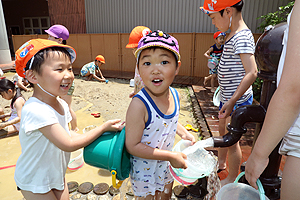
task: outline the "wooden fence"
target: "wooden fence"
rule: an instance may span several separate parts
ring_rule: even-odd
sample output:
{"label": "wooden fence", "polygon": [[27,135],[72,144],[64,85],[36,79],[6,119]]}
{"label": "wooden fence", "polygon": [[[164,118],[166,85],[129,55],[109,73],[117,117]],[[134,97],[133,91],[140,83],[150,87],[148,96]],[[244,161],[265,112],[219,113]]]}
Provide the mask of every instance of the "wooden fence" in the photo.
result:
{"label": "wooden fence", "polygon": [[[107,63],[101,66],[101,70],[124,72],[134,72],[136,60],[132,53],[132,50],[125,47],[128,42],[129,34],[127,33],[120,33],[118,34],[71,34],[66,43],[76,49],[77,55],[76,61],[73,63],[74,73],[78,74],[82,66],[87,63],[93,61],[96,56],[100,54],[104,56]],[[181,66],[179,74],[181,76],[200,77],[204,77],[208,75],[207,59],[203,54],[210,46],[214,44],[213,33],[170,33],[179,41],[182,66]],[[23,44],[30,39],[39,38],[47,39],[48,35],[13,35],[13,41],[14,49],[16,50]],[[254,34],[255,42],[260,35],[261,34]]]}

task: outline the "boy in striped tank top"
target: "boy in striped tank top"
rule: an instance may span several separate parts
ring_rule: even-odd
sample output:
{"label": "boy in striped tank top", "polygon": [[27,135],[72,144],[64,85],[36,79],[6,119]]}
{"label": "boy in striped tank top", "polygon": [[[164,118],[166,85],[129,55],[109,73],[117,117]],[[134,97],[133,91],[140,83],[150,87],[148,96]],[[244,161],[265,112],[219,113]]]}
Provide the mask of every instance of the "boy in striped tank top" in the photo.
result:
{"label": "boy in striped tank top", "polygon": [[[255,48],[254,38],[251,31],[244,22],[242,15],[243,0],[205,0],[203,7],[199,8],[212,19],[212,24],[218,29],[223,32],[226,32],[229,28],[231,32],[228,35],[226,40],[224,46],[218,69],[218,79],[220,87],[221,100],[219,110],[219,133],[222,137],[226,132],[226,124],[230,123],[231,118],[230,115],[237,107],[245,105],[252,105],[253,97],[252,85],[257,76],[257,67],[254,56]],[[242,154],[239,144],[239,142],[227,148],[220,148],[218,153],[219,163],[219,171],[226,169],[226,164],[227,150],[228,152],[229,175],[225,179],[221,181],[222,186],[228,183],[234,182],[235,179],[239,172]]]}
{"label": "boy in striped tank top", "polygon": [[126,139],[125,144],[128,151],[131,155],[131,168],[130,177],[134,194],[136,200],[147,199],[159,199],[164,200],[171,199],[173,180],[169,170],[169,164],[176,168],[187,168],[186,159],[186,155],[180,152],[173,152],[172,147],[177,133],[181,138],[195,142],[194,136],[187,131],[178,121],[180,104],[179,103],[180,98],[178,92],[170,86],[178,72],[181,64],[180,60],[179,47],[177,40],[168,34],[157,30],[141,38],[138,44],[138,47],[135,53],[139,73],[144,83],[144,88],[133,97],[126,114]]}

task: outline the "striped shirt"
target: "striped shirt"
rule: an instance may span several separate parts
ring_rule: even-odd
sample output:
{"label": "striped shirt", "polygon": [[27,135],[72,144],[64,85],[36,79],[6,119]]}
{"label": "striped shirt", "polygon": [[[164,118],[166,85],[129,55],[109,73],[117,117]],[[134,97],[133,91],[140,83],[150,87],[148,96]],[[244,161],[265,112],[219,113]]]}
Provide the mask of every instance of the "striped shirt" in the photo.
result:
{"label": "striped shirt", "polygon": [[[218,69],[218,79],[220,87],[221,101],[223,103],[227,102],[233,95],[245,75],[245,71],[239,54],[247,53],[254,54],[255,50],[255,46],[254,39],[252,33],[248,28],[237,33],[224,44],[223,52],[221,58]],[[252,87],[251,85],[248,89],[240,98],[235,104],[239,104],[243,103],[249,99],[253,94]]]}

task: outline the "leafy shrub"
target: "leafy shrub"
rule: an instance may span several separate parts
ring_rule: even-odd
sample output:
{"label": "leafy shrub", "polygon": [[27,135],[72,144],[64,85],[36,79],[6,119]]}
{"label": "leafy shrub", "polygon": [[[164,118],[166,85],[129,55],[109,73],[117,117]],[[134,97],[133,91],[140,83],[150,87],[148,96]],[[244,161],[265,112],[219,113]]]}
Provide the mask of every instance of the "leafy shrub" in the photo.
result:
{"label": "leafy shrub", "polygon": [[[291,1],[286,6],[282,6],[278,8],[280,9],[278,10],[273,13],[269,13],[258,18],[259,19],[263,19],[262,23],[260,25],[257,29],[259,29],[262,33],[266,27],[270,25],[275,26],[275,25],[285,21],[287,21],[287,17],[288,15],[291,11],[294,5],[294,2],[296,1]],[[258,101],[260,101],[261,91],[263,80],[257,77],[255,81],[252,86],[253,88],[254,98]]]}

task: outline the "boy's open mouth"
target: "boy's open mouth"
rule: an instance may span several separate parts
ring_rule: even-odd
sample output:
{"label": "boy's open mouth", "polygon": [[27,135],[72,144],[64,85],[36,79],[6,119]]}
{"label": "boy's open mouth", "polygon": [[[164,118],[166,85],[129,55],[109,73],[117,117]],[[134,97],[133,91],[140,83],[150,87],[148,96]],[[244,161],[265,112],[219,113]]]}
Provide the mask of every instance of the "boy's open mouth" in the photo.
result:
{"label": "boy's open mouth", "polygon": [[69,84],[61,84],[61,87],[68,87]]}
{"label": "boy's open mouth", "polygon": [[155,79],[151,81],[154,83],[159,83],[163,81],[160,79]]}

